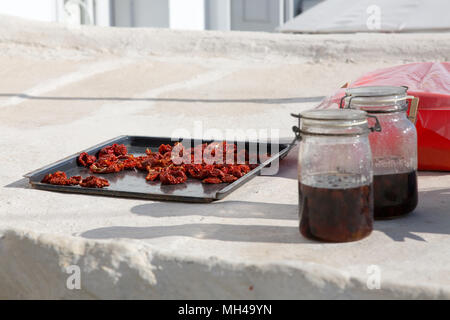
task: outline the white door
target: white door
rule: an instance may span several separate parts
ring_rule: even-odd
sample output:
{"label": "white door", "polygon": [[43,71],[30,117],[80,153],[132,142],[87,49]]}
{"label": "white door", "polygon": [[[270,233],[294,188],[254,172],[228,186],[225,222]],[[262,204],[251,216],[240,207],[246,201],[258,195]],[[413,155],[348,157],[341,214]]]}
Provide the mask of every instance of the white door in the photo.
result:
{"label": "white door", "polygon": [[231,0],[231,6],[230,10],[231,20],[231,30],[262,31],[267,31],[272,32],[284,22],[284,0]]}

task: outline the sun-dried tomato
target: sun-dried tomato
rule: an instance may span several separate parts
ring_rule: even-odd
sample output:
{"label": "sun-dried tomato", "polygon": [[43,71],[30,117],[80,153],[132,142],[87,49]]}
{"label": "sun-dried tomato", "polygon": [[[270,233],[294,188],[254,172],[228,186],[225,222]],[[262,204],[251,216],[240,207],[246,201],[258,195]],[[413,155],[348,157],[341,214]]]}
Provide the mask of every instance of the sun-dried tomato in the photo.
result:
{"label": "sun-dried tomato", "polygon": [[230,174],[225,174],[223,178],[222,179],[223,182],[230,183],[236,181],[238,178]]}
{"label": "sun-dried tomato", "polygon": [[67,176],[65,172],[60,171],[56,171],[55,173],[45,175],[43,179],[40,181],[43,183],[49,183],[53,180],[56,181],[56,179],[67,179]]}
{"label": "sun-dried tomato", "polygon": [[123,144],[117,145],[119,144],[113,144],[113,145],[102,148],[99,152],[98,157],[100,158],[106,155],[110,155],[121,156],[126,155],[128,152],[126,146]]}
{"label": "sun-dried tomato", "polygon": [[129,169],[133,169],[137,166],[138,162],[134,157],[133,155],[128,155],[121,161],[124,167],[124,169],[131,170]]}
{"label": "sun-dried tomato", "polygon": [[172,168],[166,168],[160,172],[159,178],[162,184],[175,184],[184,183],[187,179],[187,177],[185,173],[181,170],[176,169]]}
{"label": "sun-dried tomato", "polygon": [[43,178],[41,182],[56,185],[80,185],[83,187],[92,187],[101,188],[105,186],[109,186],[109,182],[105,179],[99,178],[92,176],[90,176],[84,179],[80,176],[74,176],[67,178],[66,172],[58,171],[54,173],[48,174]]}
{"label": "sun-dried tomato", "polygon": [[77,185],[81,182],[82,178],[81,176],[73,176],[69,178],[69,184],[72,185]]}
{"label": "sun-dried tomato", "polygon": [[82,152],[78,158],[78,163],[83,166],[85,167],[89,167],[92,164],[97,161],[96,157],[85,152]]}
{"label": "sun-dried tomato", "polygon": [[116,162],[120,159],[118,157],[113,154],[107,154],[105,155],[104,155],[97,160],[97,163],[111,164]]}
{"label": "sun-dried tomato", "polygon": [[94,163],[89,167],[91,172],[96,173],[104,173],[102,174],[110,173],[114,173],[122,171],[125,167],[124,163],[121,161],[119,161],[118,157],[113,154],[105,154],[101,157]]}
{"label": "sun-dried tomato", "polygon": [[249,171],[250,173],[250,167],[247,165],[235,165],[231,167],[231,169],[230,173],[234,176],[238,178],[239,178],[248,173]]}
{"label": "sun-dried tomato", "polygon": [[95,163],[90,166],[90,171],[94,173],[100,173],[104,174],[109,173],[116,173],[122,171],[125,167],[123,163],[123,162],[116,161],[112,161],[101,159]]}
{"label": "sun-dried tomato", "polygon": [[209,177],[211,178],[207,178],[203,180],[202,179],[202,183],[209,184],[217,184],[222,183],[222,180],[216,177]]}
{"label": "sun-dried tomato", "polygon": [[171,146],[167,144],[161,144],[159,148],[159,152],[160,154],[164,154],[168,152],[172,151],[172,146]]}
{"label": "sun-dried tomato", "polygon": [[88,176],[80,182],[80,186],[84,187],[93,188],[101,188],[109,186],[109,184],[108,180],[101,178],[93,176]]}
{"label": "sun-dried tomato", "polygon": [[160,174],[160,172],[154,170],[150,170],[152,171],[149,171],[146,177],[146,180],[149,181],[153,181],[159,178]]}
{"label": "sun-dried tomato", "polygon": [[147,156],[137,156],[139,157],[135,157],[136,164],[135,168],[142,171],[146,170],[146,169],[149,164],[150,163],[143,163],[149,159],[149,157]]}
{"label": "sun-dried tomato", "polygon": [[164,169],[161,167],[152,168],[149,166],[147,166],[148,173],[146,177],[146,180],[149,181],[153,181],[158,179],[160,174],[160,172]]}
{"label": "sun-dried tomato", "polygon": [[75,176],[68,178],[67,177],[66,173],[61,171],[57,171],[54,173],[48,174],[40,181],[43,183],[51,184],[56,185],[78,185],[81,179],[81,176]]}
{"label": "sun-dried tomato", "polygon": [[94,164],[90,166],[90,171],[94,173],[106,174],[109,173],[116,173],[121,171],[125,168],[124,167],[123,163],[120,163],[119,162],[103,167],[98,167],[94,162]]}
{"label": "sun-dried tomato", "polygon": [[220,169],[214,168],[209,172],[209,175],[212,177],[216,177],[222,179],[225,175]]}
{"label": "sun-dried tomato", "polygon": [[187,170],[189,174],[192,178],[199,179],[203,179],[208,176],[208,171],[204,170],[201,165],[196,165]]}

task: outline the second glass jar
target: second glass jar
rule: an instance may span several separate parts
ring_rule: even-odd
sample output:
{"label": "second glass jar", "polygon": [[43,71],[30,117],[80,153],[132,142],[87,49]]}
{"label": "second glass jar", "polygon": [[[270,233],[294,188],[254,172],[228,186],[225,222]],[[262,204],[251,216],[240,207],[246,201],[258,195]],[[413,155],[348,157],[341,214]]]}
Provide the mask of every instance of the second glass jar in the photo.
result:
{"label": "second glass jar", "polygon": [[[408,96],[406,87],[376,86],[350,88],[346,90],[346,95],[341,101],[341,107],[366,111],[368,114],[376,115],[383,129],[381,132],[373,132],[369,136],[373,160],[374,182],[374,219],[389,219],[404,215],[414,210],[418,203],[417,170],[417,133],[414,125],[418,99]],[[410,118],[407,117],[408,99],[413,99],[410,110]]]}

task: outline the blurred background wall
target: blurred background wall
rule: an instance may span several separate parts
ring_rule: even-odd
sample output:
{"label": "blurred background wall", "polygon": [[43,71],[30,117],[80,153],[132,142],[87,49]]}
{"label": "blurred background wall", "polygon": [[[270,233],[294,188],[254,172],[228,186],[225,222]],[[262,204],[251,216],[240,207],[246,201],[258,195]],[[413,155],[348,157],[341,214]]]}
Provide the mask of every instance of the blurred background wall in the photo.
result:
{"label": "blurred background wall", "polygon": [[35,20],[66,23],[72,25],[87,25],[133,27],[154,27],[195,30],[218,30],[273,31],[284,23],[308,9],[325,0],[0,0],[0,14],[7,14]]}

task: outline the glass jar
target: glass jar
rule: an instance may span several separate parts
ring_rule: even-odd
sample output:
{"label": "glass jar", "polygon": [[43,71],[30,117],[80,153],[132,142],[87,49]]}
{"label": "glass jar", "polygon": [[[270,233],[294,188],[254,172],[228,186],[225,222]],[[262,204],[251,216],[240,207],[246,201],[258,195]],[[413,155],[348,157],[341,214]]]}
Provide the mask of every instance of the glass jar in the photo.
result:
{"label": "glass jar", "polygon": [[[417,173],[417,133],[414,124],[417,111],[418,99],[407,95],[407,87],[377,86],[348,88],[345,95],[341,101],[341,107],[362,110],[370,114],[376,114],[383,129],[381,132],[373,132],[369,136],[373,159],[374,181],[374,219],[389,219],[404,215],[414,210],[418,202]],[[408,99],[412,99],[408,120],[406,112],[408,108]]]}
{"label": "glass jar", "polygon": [[[299,118],[299,126],[292,128],[300,140],[298,166],[300,231],[303,236],[312,239],[329,242],[343,242],[359,240],[369,235],[372,231],[373,219],[373,177],[371,152],[368,137],[370,130],[367,119],[368,115],[365,111],[351,110],[328,109],[324,110],[310,110],[294,116]],[[376,130],[380,129],[377,122]]]}

